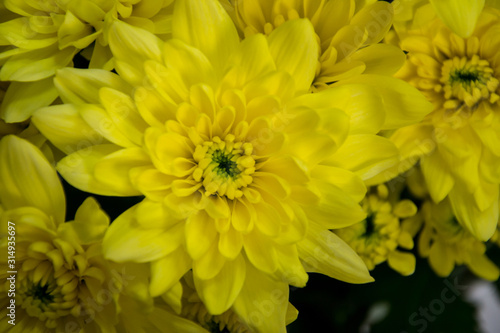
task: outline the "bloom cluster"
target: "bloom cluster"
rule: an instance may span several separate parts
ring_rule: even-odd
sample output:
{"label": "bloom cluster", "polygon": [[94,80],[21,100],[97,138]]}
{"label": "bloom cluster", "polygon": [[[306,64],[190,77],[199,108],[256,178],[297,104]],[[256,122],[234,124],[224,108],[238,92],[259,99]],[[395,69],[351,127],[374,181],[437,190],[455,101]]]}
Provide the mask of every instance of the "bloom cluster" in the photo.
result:
{"label": "bloom cluster", "polygon": [[[438,276],[448,276],[457,265],[466,264],[474,274],[489,280],[498,280],[500,271],[485,255],[487,247],[498,243],[500,164],[500,10],[481,1],[419,1],[281,0],[132,0],[76,1],[8,0],[0,2],[0,269],[0,312],[4,318],[9,302],[7,272],[17,272],[15,324],[1,321],[0,331],[77,332],[283,332],[299,313],[289,301],[289,287],[304,287],[313,271],[349,283],[373,282],[370,271],[383,262],[404,276],[414,273],[417,255],[427,258]],[[92,196],[86,199],[73,216],[67,216],[67,201],[59,175],[73,188],[95,195],[112,197],[121,213],[113,222]],[[16,224],[16,265],[8,267],[8,222]],[[121,205],[123,197],[138,197],[140,202],[128,209]]]}

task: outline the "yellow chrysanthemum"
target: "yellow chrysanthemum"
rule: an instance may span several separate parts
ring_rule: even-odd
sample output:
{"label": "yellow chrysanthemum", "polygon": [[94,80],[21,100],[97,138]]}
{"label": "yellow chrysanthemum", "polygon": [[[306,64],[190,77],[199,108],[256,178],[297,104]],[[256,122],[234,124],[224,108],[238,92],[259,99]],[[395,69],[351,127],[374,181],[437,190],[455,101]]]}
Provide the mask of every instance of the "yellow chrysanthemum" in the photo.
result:
{"label": "yellow chrysanthemum", "polygon": [[[65,200],[61,184],[55,171],[37,148],[26,140],[10,135],[0,140],[0,224],[1,228],[0,249],[5,254],[0,261],[1,272],[0,299],[2,320],[0,326],[1,332],[65,332],[69,331],[88,332],[116,332],[115,325],[132,318],[133,325],[120,331],[125,332],[139,332],[134,327],[142,329],[155,328],[155,332],[205,332],[187,320],[153,307],[152,300],[147,298],[147,270],[140,264],[115,264],[104,259],[101,249],[102,240],[109,223],[109,219],[93,198],[86,199],[76,212],[75,220],[64,223],[65,211]],[[126,313],[121,310],[135,304],[135,312]]]}
{"label": "yellow chrysanthemum", "polygon": [[380,185],[371,191],[363,201],[362,206],[366,212],[367,218],[363,221],[346,228],[339,229],[334,231],[337,235],[345,241],[357,252],[367,265],[368,269],[373,270],[375,266],[383,262],[387,261],[390,267],[403,275],[409,275],[414,272],[416,263],[414,255],[410,253],[398,250],[398,246],[409,250],[413,248],[413,240],[411,234],[401,227],[400,219],[408,218],[413,216],[417,213],[417,208],[409,199],[401,200],[394,204],[389,199],[389,194],[387,186]]}
{"label": "yellow chrysanthemum", "polygon": [[498,135],[500,128],[500,59],[497,55],[500,42],[500,12],[493,9],[484,9],[475,28],[468,38],[460,37],[445,26],[443,22],[437,18],[417,29],[407,31],[400,34],[401,47],[408,52],[408,59],[404,67],[397,75],[418,88],[434,104],[435,110],[420,124],[406,127],[395,132],[391,138],[400,149],[404,160],[397,171],[404,171],[420,159],[423,174],[431,196],[434,202],[438,203],[448,196],[455,215],[460,223],[479,239],[486,240],[491,237],[495,229],[499,214],[500,154],[500,139]]}
{"label": "yellow chrysanthemum", "polygon": [[317,1],[306,0],[292,1],[277,0],[273,1],[263,0],[247,0],[245,1],[234,1],[234,13],[235,21],[242,32],[247,37],[257,33],[269,34],[285,22],[300,18],[307,18],[312,24],[320,47],[318,55],[318,62],[314,80],[311,89],[315,91],[323,90],[329,85],[336,82],[352,79],[358,82],[365,79],[356,77],[360,74],[373,74],[392,75],[403,65],[405,57],[402,51],[395,47],[378,43],[384,36],[391,26],[393,14],[392,6],[386,2],[340,0],[340,1],[329,0]]}
{"label": "yellow chrysanthemum", "polygon": [[427,201],[422,205],[422,210],[425,223],[422,231],[419,237],[418,246],[419,254],[423,257],[428,257],[430,265],[437,275],[445,277],[451,273],[455,266],[464,264],[475,274],[482,278],[493,281],[497,280],[500,274],[499,268],[492,262],[487,257],[485,253],[486,249],[485,244],[478,240],[458,223],[453,214],[449,201],[446,199],[436,205],[431,201]]}
{"label": "yellow chrysanthemum", "polygon": [[0,81],[15,81],[10,85],[5,100],[0,109],[0,116],[8,122],[18,122],[26,120],[35,109],[51,104],[57,98],[57,91],[52,82],[56,70],[68,66],[72,66],[72,60],[80,50],[88,48],[91,68],[105,68],[110,69],[114,66],[109,63],[111,56],[107,40],[107,30],[113,20],[118,19],[143,28],[160,35],[168,35],[170,31],[170,17],[172,1],[140,0],[127,1],[117,0],[93,1],[87,0],[53,1],[38,0],[32,1],[14,0],[5,2],[6,9],[0,9]]}
{"label": "yellow chrysanthemum", "polygon": [[[176,0],[173,19],[173,39],[163,42],[149,32],[116,21],[109,39],[119,75],[101,70],[62,69],[55,78],[65,105],[54,106],[37,111],[32,119],[37,126],[57,147],[70,154],[58,164],[58,170],[74,186],[93,193],[122,196],[145,195],[146,199],[120,216],[112,225],[103,242],[107,258],[118,261],[152,262],[151,293],[158,296],[169,290],[191,268],[196,290],[211,315],[220,315],[230,308],[253,330],[259,332],[279,332],[285,330],[289,285],[304,286],[307,280],[306,269],[358,284],[372,280],[364,264],[351,248],[328,230],[350,225],[363,219],[364,213],[358,204],[366,194],[363,182],[398,161],[398,152],[388,140],[376,135],[380,129],[422,117],[428,110],[425,100],[412,87],[389,77],[374,85],[345,85],[306,95],[314,77],[318,48],[310,21],[300,20],[287,21],[267,37],[257,34],[240,42],[235,25],[217,1]],[[277,299],[268,315],[262,315],[258,304],[271,298]]]}

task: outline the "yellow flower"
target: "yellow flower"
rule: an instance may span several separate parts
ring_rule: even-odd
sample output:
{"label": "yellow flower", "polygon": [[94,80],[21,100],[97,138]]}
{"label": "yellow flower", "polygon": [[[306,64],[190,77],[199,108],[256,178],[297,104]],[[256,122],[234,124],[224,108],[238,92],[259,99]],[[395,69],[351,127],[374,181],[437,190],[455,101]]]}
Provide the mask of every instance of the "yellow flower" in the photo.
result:
{"label": "yellow flower", "polygon": [[385,2],[340,0],[336,1],[331,0],[317,1],[306,0],[292,1],[277,0],[273,1],[265,0],[234,1],[234,10],[235,22],[246,37],[259,33],[269,34],[285,22],[300,18],[306,18],[312,23],[320,47],[318,57],[318,62],[314,80],[311,89],[315,91],[322,90],[332,83],[349,79],[364,80],[356,77],[360,74],[392,75],[403,65],[405,57],[402,51],[395,47],[378,43],[385,35],[392,23],[393,11],[391,5]]}
{"label": "yellow flower", "polygon": [[56,70],[68,66],[72,66],[73,57],[81,50],[86,48],[90,55],[90,67],[113,69],[107,38],[107,30],[113,20],[118,19],[149,30],[159,35],[168,35],[170,30],[169,16],[171,9],[169,5],[173,1],[139,0],[132,1],[110,0],[96,2],[88,0],[53,1],[38,0],[32,1],[17,0],[4,2],[6,9],[0,9],[0,56],[1,62],[0,81],[15,81],[8,89],[6,99],[0,109],[0,116],[8,122],[18,122],[26,120],[34,110],[52,103],[57,98],[57,91],[52,82]]}
{"label": "yellow flower", "polygon": [[[58,332],[72,331],[87,332],[115,332],[114,326],[126,320],[135,321],[134,327],[148,328],[154,325],[159,332],[173,332],[175,327],[184,327],[184,332],[205,332],[202,330],[192,330],[196,325],[175,315],[165,315],[161,309],[154,307],[152,300],[147,298],[147,285],[148,273],[143,265],[133,264],[126,265],[113,263],[104,259],[101,249],[102,240],[109,223],[109,219],[93,198],[88,198],[77,210],[74,221],[65,222],[65,200],[62,187],[55,171],[39,150],[28,141],[9,135],[0,140],[0,215],[1,229],[0,250],[12,257],[3,256],[0,265],[2,269],[0,290],[2,294],[0,299],[2,320],[0,327],[1,332],[17,331]],[[133,305],[142,310],[126,313],[122,309]],[[8,309],[14,300],[15,312]],[[122,332],[138,332],[127,328]],[[165,317],[159,320],[158,313]]]}
{"label": "yellow flower", "polygon": [[[191,268],[196,290],[211,315],[219,315],[231,308],[255,332],[277,332],[285,330],[289,285],[304,286],[308,277],[305,271],[318,272],[355,284],[372,281],[363,262],[350,247],[328,230],[350,225],[363,219],[364,213],[358,204],[366,192],[363,182],[398,161],[398,152],[388,140],[376,135],[381,128],[410,122],[403,113],[392,119],[397,110],[407,110],[409,115],[421,118],[428,111],[423,97],[401,81],[389,78],[378,86],[374,85],[344,85],[313,94],[305,94],[314,79],[318,49],[312,25],[306,20],[287,21],[267,37],[257,34],[241,41],[231,20],[217,1],[176,0],[173,19],[173,39],[163,42],[149,32],[116,21],[109,39],[119,75],[101,70],[62,69],[54,79],[66,104],[38,110],[32,118],[36,125],[54,144],[69,155],[58,164],[58,170],[75,187],[98,194],[121,196],[144,195],[145,200],[123,214],[113,223],[105,237],[104,248],[107,258],[121,262],[152,262],[151,294],[158,296],[169,290]],[[262,316],[258,304],[274,298],[271,314]]]}
{"label": "yellow flower", "polygon": [[464,264],[475,274],[482,278],[493,281],[497,280],[500,274],[500,270],[494,263],[489,260],[485,254],[486,248],[485,244],[478,240],[458,223],[453,214],[449,201],[447,199],[435,205],[432,201],[427,201],[423,204],[422,209],[425,222],[424,227],[419,237],[418,245],[419,253],[422,257],[428,257],[430,265],[437,275],[445,277],[451,273],[455,266]]}
{"label": "yellow flower", "polygon": [[469,37],[463,38],[455,34],[437,18],[418,29],[408,31],[400,34],[402,48],[409,52],[406,64],[397,75],[418,88],[434,105],[434,111],[426,117],[421,124],[409,126],[396,131],[390,139],[401,149],[403,161],[395,172],[405,171],[420,159],[423,174],[432,199],[437,203],[449,196],[454,214],[459,222],[463,226],[479,239],[486,240],[492,236],[498,219],[498,211],[500,175],[500,139],[498,135],[500,128],[500,61],[497,56],[500,39],[500,12],[490,8],[483,11],[474,30]]}
{"label": "yellow flower", "polygon": [[367,265],[368,269],[373,270],[375,266],[387,260],[390,267],[403,275],[409,275],[414,272],[416,263],[414,255],[410,253],[399,251],[398,246],[409,250],[413,248],[413,242],[412,235],[401,226],[400,219],[412,217],[417,213],[417,207],[408,199],[401,200],[393,205],[389,199],[389,194],[387,186],[380,185],[371,191],[363,201],[362,205],[368,217],[363,221],[346,228],[338,229],[334,231],[338,236],[344,240],[357,252]]}

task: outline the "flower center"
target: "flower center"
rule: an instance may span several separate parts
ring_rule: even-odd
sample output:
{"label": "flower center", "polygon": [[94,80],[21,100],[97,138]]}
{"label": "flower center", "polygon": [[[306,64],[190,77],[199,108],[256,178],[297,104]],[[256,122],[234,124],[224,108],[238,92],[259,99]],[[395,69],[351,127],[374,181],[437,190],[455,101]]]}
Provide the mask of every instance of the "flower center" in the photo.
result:
{"label": "flower center", "polygon": [[365,226],[364,237],[368,238],[376,231],[375,228],[374,219],[375,217],[373,213],[367,216],[365,220]]}
{"label": "flower center", "polygon": [[444,62],[443,61],[442,74],[440,81],[443,85],[444,94],[446,101],[444,105],[445,109],[456,109],[460,107],[464,104],[470,108],[477,106],[478,103],[484,100],[495,103],[500,97],[496,92],[500,81],[493,76],[494,71],[490,66],[488,61],[480,59],[476,54],[471,59],[455,57]]}
{"label": "flower center", "polygon": [[229,133],[223,141],[219,137],[215,137],[210,141],[206,141],[202,144],[197,146],[193,155],[193,159],[197,162],[198,166],[193,172],[193,176],[194,180],[202,183],[207,196],[216,194],[232,199],[241,197],[243,193],[240,189],[249,185],[253,179],[251,175],[255,170],[255,159],[252,157],[253,149],[252,143],[236,142],[234,136]]}
{"label": "flower center", "polygon": [[51,304],[54,300],[54,295],[51,293],[55,291],[56,286],[54,284],[48,285],[50,284],[41,285],[39,282],[38,284],[34,284],[26,291],[25,295],[33,298],[34,302],[38,301],[37,300],[46,305]]}
{"label": "flower center", "polygon": [[23,280],[19,289],[19,302],[29,316],[37,318],[42,321],[44,321],[47,328],[55,328],[57,325],[57,319],[64,316],[69,315],[72,309],[76,304],[76,293],[64,293],[66,287],[59,285],[57,280],[53,278],[53,273],[52,273],[38,281],[33,280],[34,275],[30,274]]}

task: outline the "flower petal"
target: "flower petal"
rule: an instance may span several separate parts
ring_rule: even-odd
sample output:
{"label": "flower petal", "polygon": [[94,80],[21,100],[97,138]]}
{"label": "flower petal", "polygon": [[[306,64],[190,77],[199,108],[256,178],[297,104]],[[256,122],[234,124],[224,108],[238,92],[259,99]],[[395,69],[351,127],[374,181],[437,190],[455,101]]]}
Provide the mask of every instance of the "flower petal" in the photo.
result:
{"label": "flower petal", "polygon": [[421,162],[421,168],[430,196],[435,203],[438,203],[446,197],[453,187],[455,183],[454,179],[450,172],[450,166],[443,160],[438,152],[435,152],[431,155],[422,157]]}
{"label": "flower petal", "polygon": [[11,82],[2,100],[0,108],[0,116],[7,122],[20,122],[29,118],[33,112],[42,107],[48,106],[57,98],[58,94],[53,82],[53,77],[38,81],[30,82]]}
{"label": "flower petal", "polygon": [[57,169],[61,174],[71,185],[84,191],[103,195],[118,196],[121,194],[113,190],[96,180],[93,174],[96,163],[104,157],[119,150],[121,148],[112,144],[105,144],[103,145],[92,146],[78,151],[67,156],[60,161],[57,166]]}
{"label": "flower petal", "polygon": [[114,73],[105,70],[97,69],[87,69],[65,68],[57,71],[54,82],[64,103],[82,104],[81,103],[99,104],[99,90],[103,87],[109,87],[128,94],[132,92],[132,87],[125,82],[121,77]]}
{"label": "flower petal", "polygon": [[[118,262],[132,261],[140,263],[154,261],[162,258],[176,250],[182,243],[184,231],[183,223],[178,223],[166,230],[162,228],[151,228],[147,229],[139,225],[135,219],[135,215],[138,204],[120,215],[111,225],[106,233],[103,242],[102,249],[104,256],[108,259]],[[162,218],[162,215],[157,218]]]}
{"label": "flower petal", "polygon": [[218,1],[213,0],[209,0],[201,2],[196,0],[178,0],[175,4],[172,26],[173,28],[172,35],[174,39],[179,39],[203,52],[214,66],[220,78],[221,77],[227,65],[228,58],[236,49],[239,43],[239,37],[235,26],[227,13]]}
{"label": "flower petal", "polygon": [[77,210],[74,221],[65,223],[61,227],[71,228],[74,233],[81,244],[90,244],[96,242],[100,242],[103,238],[105,232],[110,224],[110,219],[100,207],[97,201],[92,197],[88,197]]}
{"label": "flower petal", "polygon": [[485,0],[462,0],[458,1],[454,0],[429,0],[440,19],[454,32],[461,37],[464,38],[470,37],[474,30],[478,19],[481,13],[485,3]]}
{"label": "flower petal", "polygon": [[246,279],[246,270],[245,261],[242,256],[238,256],[235,260],[226,262],[218,274],[218,275],[213,278],[208,280],[204,280],[197,278],[196,274],[193,274],[195,285],[199,295],[207,308],[209,313],[213,315],[220,315],[231,307],[240,293]]}
{"label": "flower petal", "polygon": [[139,85],[143,84],[144,72],[142,64],[148,60],[154,60],[161,63],[161,59],[163,43],[158,37],[147,31],[130,25],[115,19],[110,29],[109,36],[109,44],[115,58],[116,66],[118,72],[128,83]]}
{"label": "flower petal", "polygon": [[152,297],[160,296],[175,285],[192,266],[192,260],[184,249],[178,248],[171,253],[160,259],[151,263],[151,283],[149,289]]}
{"label": "flower petal", "polygon": [[270,52],[274,59],[277,69],[285,71],[291,75],[295,82],[295,86],[297,91],[305,92],[309,90],[315,75],[318,62],[318,57],[319,47],[313,27],[310,21],[306,19],[298,19],[285,22],[271,33],[268,38]]}
{"label": "flower petal", "polygon": [[499,213],[498,186],[494,194],[496,197],[492,205],[484,210],[480,210],[475,203],[470,203],[470,193],[463,185],[456,183],[454,187],[450,192],[449,196],[453,211],[459,222],[471,232],[474,236],[482,241],[487,241],[494,234],[499,218]]}
{"label": "flower petal", "polygon": [[286,318],[288,303],[289,287],[286,283],[273,279],[266,274],[253,267],[253,266],[247,262],[245,283],[234,303],[233,308],[239,317],[255,332],[265,332],[286,333]]}
{"label": "flower petal", "polygon": [[0,142],[0,201],[5,208],[10,209],[25,206],[29,206],[38,208],[45,213],[53,218],[58,223],[64,223],[66,202],[62,186],[54,169],[49,163],[39,149],[27,141],[12,135],[7,135]]}
{"label": "flower petal", "polygon": [[375,89],[377,94],[382,97],[386,114],[383,129],[394,129],[413,124],[420,121],[429,113],[433,110],[433,105],[415,88],[405,81],[387,76],[371,74],[357,76],[351,79],[344,80],[342,84],[353,83],[365,84]]}
{"label": "flower petal", "polygon": [[406,57],[403,51],[399,48],[395,46],[387,44],[374,44],[359,50],[350,57],[351,61],[362,61],[366,66],[364,73],[365,74],[393,75],[401,68],[405,62]]}
{"label": "flower petal", "polygon": [[217,231],[216,231],[213,219],[208,216],[205,212],[201,211],[190,215],[186,222],[185,230],[186,238],[186,247],[190,257],[196,260],[203,256],[210,248],[216,240],[217,236]]}
{"label": "flower petal", "polygon": [[119,150],[101,158],[95,163],[93,173],[95,180],[101,184],[121,194],[121,196],[127,196],[142,195],[132,184],[130,174],[133,168],[145,166],[152,166],[151,161],[149,157],[142,148],[128,148]]}
{"label": "flower petal", "polygon": [[433,243],[430,249],[429,254],[429,263],[432,268],[437,275],[441,277],[447,277],[452,271],[455,265],[455,263],[453,259],[455,255],[450,247],[440,241],[438,241]]}
{"label": "flower petal", "polygon": [[77,49],[71,47],[61,50],[58,49],[56,44],[43,49],[37,49],[27,52],[11,56],[3,65],[0,70],[0,81],[20,81],[25,82],[41,80],[54,75],[57,70],[70,64],[71,61],[76,53]]}
{"label": "flower petal", "polygon": [[41,133],[55,146],[66,154],[70,154],[75,151],[95,145],[109,143],[106,139],[90,127],[83,119],[80,115],[76,106],[72,104],[61,104],[39,109],[32,116],[32,121]]}
{"label": "flower petal", "polygon": [[356,201],[339,188],[333,184],[327,183],[323,180],[315,179],[312,184],[317,192],[320,199],[319,203],[314,203],[305,207],[304,210],[309,219],[330,229],[334,229],[346,227],[361,221],[366,217],[365,213]]}
{"label": "flower petal", "polygon": [[305,267],[308,272],[318,272],[339,280],[351,283],[365,283],[374,281],[362,259],[357,255],[355,251],[336,235],[327,229],[323,229],[311,223],[306,237],[302,242],[298,243],[298,248],[300,257],[303,262]]}
{"label": "flower petal", "polygon": [[399,152],[395,145],[389,140],[380,136],[365,134],[367,135],[353,135],[348,137],[345,142],[336,153],[326,160],[325,164],[349,170],[356,174],[364,180],[368,179],[375,176],[383,171],[396,164],[399,160]]}
{"label": "flower petal", "polygon": [[491,260],[487,258],[485,254],[473,254],[470,260],[467,265],[473,273],[482,278],[491,281],[496,281],[500,275],[500,271],[498,267]]}
{"label": "flower petal", "polygon": [[410,275],[414,273],[416,265],[416,260],[414,254],[398,251],[392,251],[388,256],[388,263],[390,267],[398,272],[404,276]]}

